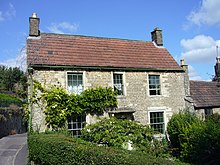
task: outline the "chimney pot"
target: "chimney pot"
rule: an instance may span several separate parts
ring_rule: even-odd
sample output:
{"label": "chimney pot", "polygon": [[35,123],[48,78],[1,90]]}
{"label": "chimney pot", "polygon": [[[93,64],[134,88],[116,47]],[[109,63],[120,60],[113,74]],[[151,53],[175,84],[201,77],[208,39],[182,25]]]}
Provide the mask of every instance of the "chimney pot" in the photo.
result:
{"label": "chimney pot", "polygon": [[216,59],[217,63],[220,63],[220,56],[217,56]]}
{"label": "chimney pot", "polygon": [[33,12],[35,13],[32,13],[32,18],[37,18],[37,13]]}
{"label": "chimney pot", "polygon": [[185,64],[184,59],[182,59],[180,60],[181,66],[185,65],[184,62]]}

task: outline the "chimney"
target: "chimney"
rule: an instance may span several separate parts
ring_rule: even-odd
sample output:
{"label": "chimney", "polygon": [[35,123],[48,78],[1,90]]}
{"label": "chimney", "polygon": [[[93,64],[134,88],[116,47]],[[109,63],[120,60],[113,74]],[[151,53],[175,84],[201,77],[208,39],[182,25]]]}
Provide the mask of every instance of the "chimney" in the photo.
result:
{"label": "chimney", "polygon": [[29,36],[34,36],[35,37],[40,36],[39,26],[40,20],[37,16],[36,12],[35,14],[34,12],[30,18],[29,16]]}
{"label": "chimney", "polygon": [[151,33],[151,37],[153,42],[155,42],[157,46],[163,46],[162,29],[161,31],[159,28],[155,28]]}
{"label": "chimney", "polygon": [[180,61],[180,65],[183,69],[185,73],[184,74],[184,83],[185,95],[188,96],[190,95],[190,87],[189,82],[188,69],[188,65],[186,65],[184,59],[181,59]]}
{"label": "chimney", "polygon": [[217,56],[216,59],[216,65],[214,66],[215,72],[214,82],[215,81],[220,81],[220,56]]}

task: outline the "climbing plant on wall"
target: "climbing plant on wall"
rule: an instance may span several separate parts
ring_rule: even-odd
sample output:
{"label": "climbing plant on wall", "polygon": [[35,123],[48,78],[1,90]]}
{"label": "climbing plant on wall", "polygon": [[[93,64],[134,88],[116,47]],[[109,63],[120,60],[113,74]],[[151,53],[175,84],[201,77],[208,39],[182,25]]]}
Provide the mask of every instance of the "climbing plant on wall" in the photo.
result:
{"label": "climbing plant on wall", "polygon": [[38,82],[34,81],[33,102],[38,104],[42,103],[44,107],[45,119],[46,122],[49,127],[52,127],[53,130],[57,130],[64,127],[68,116],[75,114],[79,115],[86,114],[103,113],[106,109],[117,107],[117,103],[116,94],[111,88],[107,88],[99,87],[88,89],[82,92],[80,95],[70,94],[63,88],[60,86],[53,86],[46,88]]}

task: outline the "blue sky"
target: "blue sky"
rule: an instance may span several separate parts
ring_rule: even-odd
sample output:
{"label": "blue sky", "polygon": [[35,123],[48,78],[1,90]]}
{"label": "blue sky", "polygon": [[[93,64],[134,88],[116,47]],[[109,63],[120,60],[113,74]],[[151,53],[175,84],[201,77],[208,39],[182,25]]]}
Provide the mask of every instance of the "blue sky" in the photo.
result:
{"label": "blue sky", "polygon": [[150,33],[156,26],[163,30],[163,37],[164,45],[179,64],[180,59],[185,58],[185,63],[189,65],[189,73],[190,79],[201,80],[210,80],[214,74],[214,67],[216,60],[217,52],[220,52],[215,46],[220,46],[220,0],[195,0],[191,1],[163,0],[107,0],[67,0],[63,1],[53,0],[49,0],[45,1],[41,0],[13,0],[9,1],[5,0],[0,0],[0,64],[11,66],[23,66],[25,61],[25,45],[29,30],[29,18],[35,11],[40,19],[40,29],[42,32],[63,33],[116,38],[142,40],[147,41],[151,41],[151,37]]}

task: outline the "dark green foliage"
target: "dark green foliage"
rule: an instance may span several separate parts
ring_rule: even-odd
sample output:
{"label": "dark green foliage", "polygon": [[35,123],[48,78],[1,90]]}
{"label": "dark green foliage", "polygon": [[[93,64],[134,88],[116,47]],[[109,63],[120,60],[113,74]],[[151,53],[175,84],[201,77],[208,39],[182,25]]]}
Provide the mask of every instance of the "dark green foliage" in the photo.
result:
{"label": "dark green foliage", "polygon": [[193,145],[190,154],[189,158],[191,162],[195,162],[199,164],[206,164],[210,163],[215,164],[220,164],[220,116],[217,114],[215,114],[211,116],[205,121],[204,120],[202,127],[194,129],[190,137],[191,138],[188,145]]}
{"label": "dark green foliage", "polygon": [[192,124],[195,123],[199,122],[199,120],[194,113],[189,112],[188,110],[183,110],[185,111],[181,111],[178,113],[173,115],[169,122],[168,121],[167,131],[169,135],[170,140],[173,148],[181,148],[182,143],[186,140],[184,136],[189,130]]}
{"label": "dark green foliage", "polygon": [[23,98],[23,99],[27,97],[27,78],[23,71],[16,67],[14,68],[10,67],[8,68],[4,66],[0,66],[0,91],[6,93],[15,93],[18,97]]}
{"label": "dark green foliage", "polygon": [[129,165],[161,164],[162,165],[167,164],[184,164],[179,162],[174,159],[166,159],[158,157],[157,158],[148,153],[145,153],[137,151],[129,151],[115,148],[100,146],[87,142],[83,141],[79,139],[72,138],[66,135],[57,133],[56,134],[33,134],[29,135],[28,139],[29,155],[29,161],[33,161],[37,164],[46,165],[52,165],[56,164],[61,165],[71,165],[75,164],[84,165],[116,165],[120,164]]}
{"label": "dark green foliage", "polygon": [[22,101],[16,97],[6,94],[4,94],[0,93],[0,107],[8,107],[13,104],[17,105],[18,106],[22,106]]}
{"label": "dark green foliage", "polygon": [[194,116],[194,114],[187,112],[181,112],[181,113],[174,115],[171,119],[168,124],[168,132],[170,136],[172,146],[179,147],[180,153],[180,158],[185,161],[197,164],[210,164],[208,163],[216,164],[220,164],[220,119],[219,115],[215,114],[209,118],[205,121],[200,120]]}

